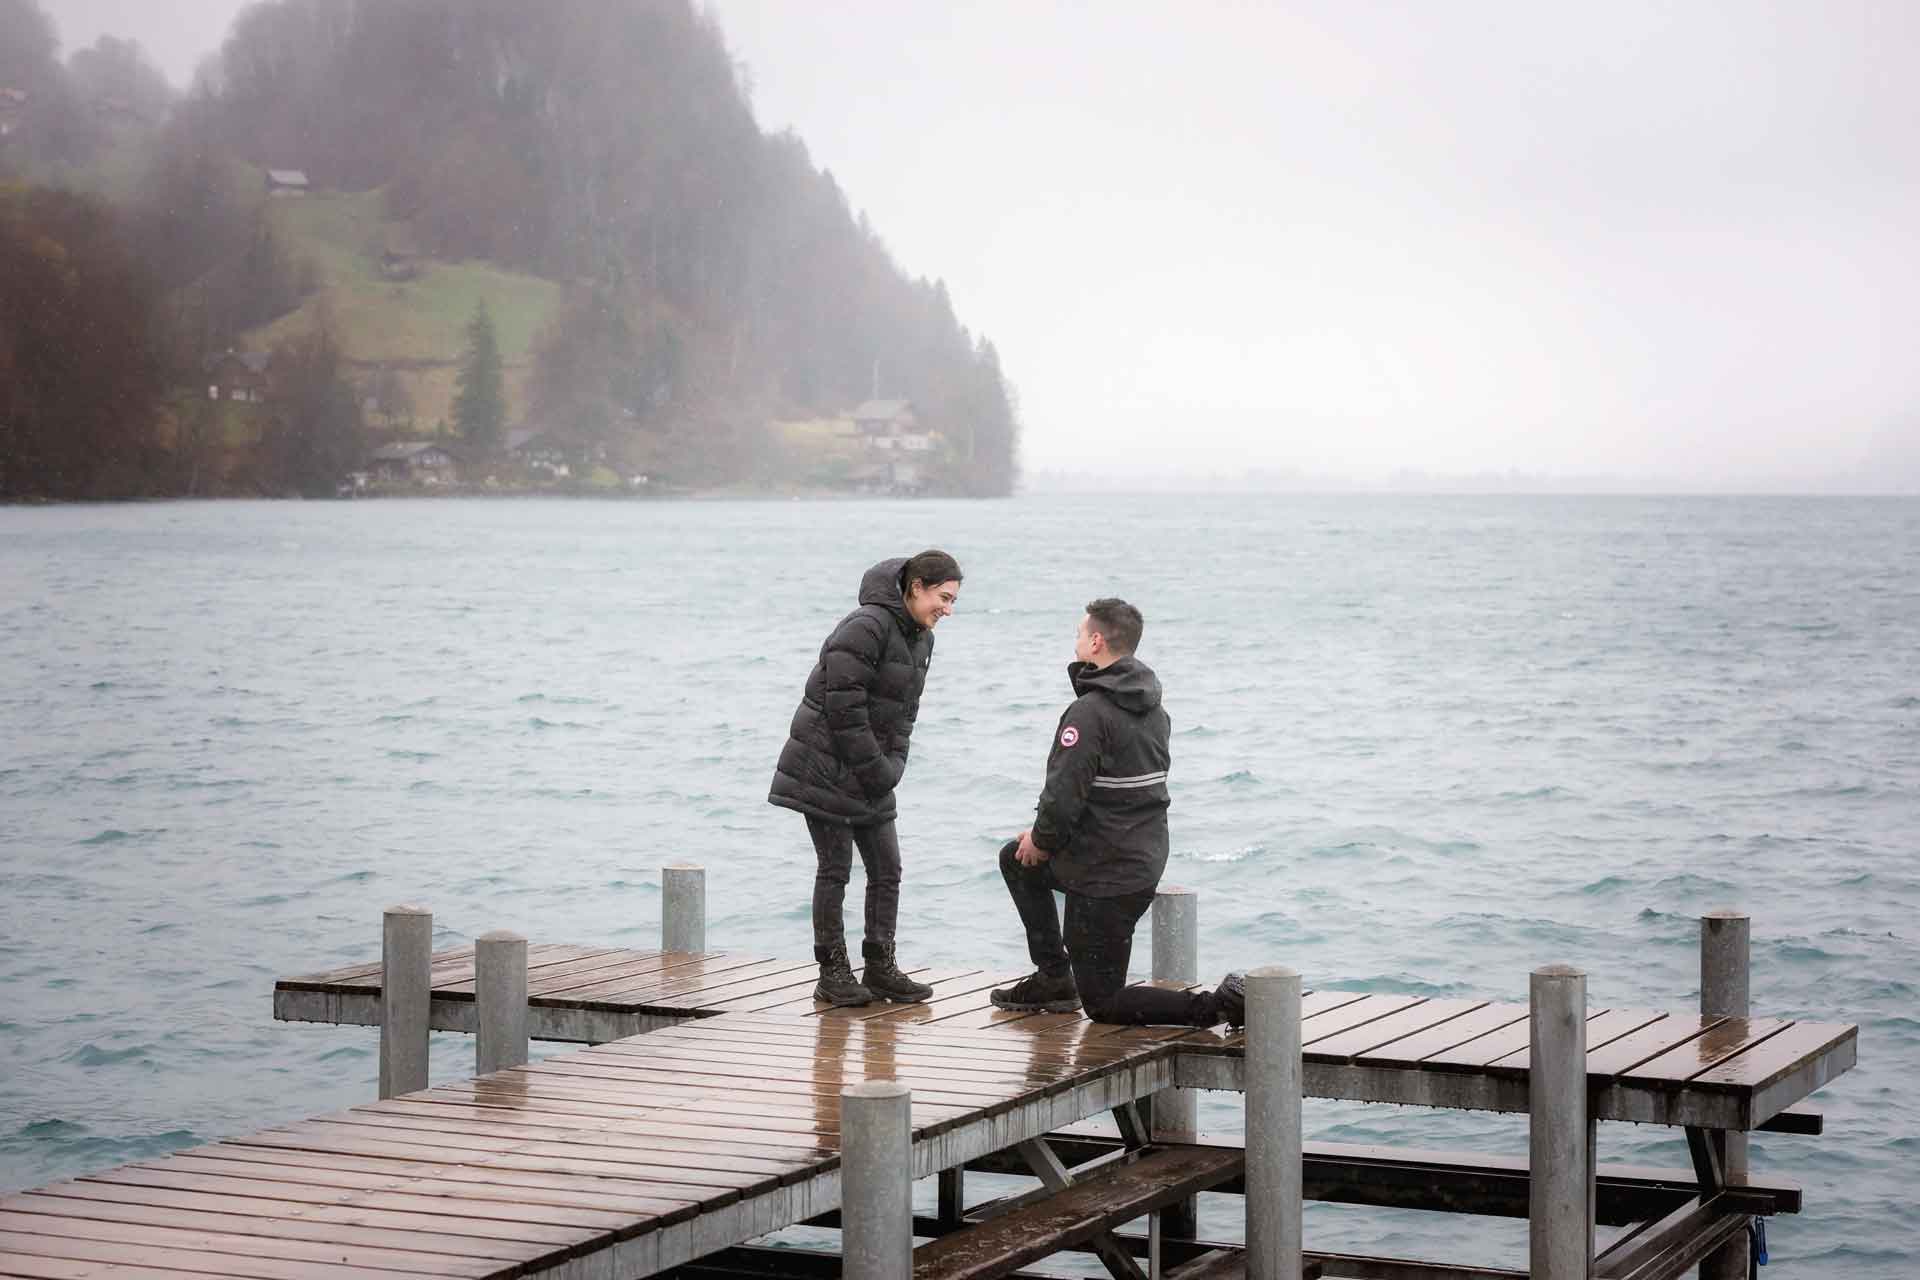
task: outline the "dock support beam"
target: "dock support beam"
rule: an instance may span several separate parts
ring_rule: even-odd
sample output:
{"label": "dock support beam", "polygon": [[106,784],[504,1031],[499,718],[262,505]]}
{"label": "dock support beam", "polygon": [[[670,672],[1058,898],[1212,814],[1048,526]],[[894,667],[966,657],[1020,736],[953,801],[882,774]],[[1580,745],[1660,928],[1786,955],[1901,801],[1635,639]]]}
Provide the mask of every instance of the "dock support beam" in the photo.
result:
{"label": "dock support beam", "polygon": [[907,1280],[912,1271],[912,1188],[910,1088],[896,1081],[870,1081],[841,1090],[842,1273],[846,1280]]}
{"label": "dock support beam", "polygon": [[705,951],[705,925],[706,901],[704,868],[689,864],[674,864],[662,868],[662,951],[696,953]]}
{"label": "dock support beam", "polygon": [[1303,1266],[1303,1225],[1301,979],[1298,972],[1280,965],[1252,969],[1246,976],[1245,1080],[1246,1134],[1245,1210],[1246,1280],[1299,1280]]}
{"label": "dock support beam", "polygon": [[1586,977],[1583,971],[1566,965],[1548,965],[1533,971],[1530,980],[1529,1143],[1530,1167],[1529,1209],[1530,1273],[1534,1280],[1588,1280],[1593,1252],[1593,1135],[1588,1106],[1586,1067]]}
{"label": "dock support beam", "polygon": [[518,933],[502,930],[483,934],[476,942],[476,999],[478,1020],[476,1042],[476,1074],[484,1075],[527,1063],[528,1059],[528,974],[526,938]]}
{"label": "dock support beam", "polygon": [[383,914],[380,1046],[377,1095],[383,1099],[427,1088],[428,1076],[430,978],[433,927],[431,912],[423,908],[403,905],[387,908]]}
{"label": "dock support beam", "polygon": [[[1151,917],[1151,963],[1153,979],[1185,983],[1199,982],[1197,894],[1190,889],[1162,884],[1153,901]],[[1193,1142],[1198,1140],[1197,1093],[1166,1087],[1151,1098],[1151,1136],[1157,1141]],[[1187,1198],[1163,1210],[1159,1222],[1166,1235],[1190,1240],[1198,1235],[1197,1198]]]}
{"label": "dock support beam", "polygon": [[[1700,917],[1700,1013],[1746,1018],[1750,1012],[1750,918],[1744,913],[1722,909]],[[1744,1280],[1750,1271],[1748,1255],[1750,1239],[1740,1232],[1700,1263],[1699,1280]],[[1739,1186],[1747,1181],[1749,1139],[1745,1133],[1723,1132],[1712,1135],[1727,1186]]]}

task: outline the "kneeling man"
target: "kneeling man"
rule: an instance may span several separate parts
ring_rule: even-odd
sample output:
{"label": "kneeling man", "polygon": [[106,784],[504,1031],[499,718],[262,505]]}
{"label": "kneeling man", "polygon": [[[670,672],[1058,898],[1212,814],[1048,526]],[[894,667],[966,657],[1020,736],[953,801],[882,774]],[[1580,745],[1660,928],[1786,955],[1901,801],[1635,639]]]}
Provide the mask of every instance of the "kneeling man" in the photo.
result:
{"label": "kneeling man", "polygon": [[[1170,725],[1157,675],[1134,655],[1143,631],[1142,614],[1124,600],[1105,598],[1091,602],[1080,622],[1069,676],[1077,697],[1059,719],[1033,827],[1002,847],[999,866],[1024,926],[1035,973],[991,995],[992,1004],[1004,1009],[1065,1012],[1083,1008],[1097,1022],[1210,1026],[1220,1022],[1243,1023],[1244,998],[1239,974],[1230,974],[1214,992],[1188,993],[1125,985],[1134,930],[1152,902],[1168,856]],[[1066,896],[1064,937],[1052,894],[1057,890]]]}

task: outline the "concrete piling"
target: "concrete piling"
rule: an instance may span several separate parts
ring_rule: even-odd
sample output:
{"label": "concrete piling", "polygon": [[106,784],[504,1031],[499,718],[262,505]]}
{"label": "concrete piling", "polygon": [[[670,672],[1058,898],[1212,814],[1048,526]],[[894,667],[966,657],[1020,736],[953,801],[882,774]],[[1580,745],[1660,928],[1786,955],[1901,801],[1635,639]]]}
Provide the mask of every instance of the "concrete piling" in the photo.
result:
{"label": "concrete piling", "polygon": [[705,873],[702,867],[689,864],[674,864],[662,868],[662,951],[696,953],[705,951]]}
{"label": "concrete piling", "polygon": [[1302,1075],[1301,976],[1290,968],[1271,966],[1251,970],[1246,976],[1245,1080],[1246,1132],[1245,1214],[1246,1216],[1246,1280],[1297,1280],[1303,1272],[1302,1202],[1303,1182],[1301,1122]]}
{"label": "concrete piling", "polygon": [[841,1211],[843,1276],[848,1280],[908,1280],[912,1271],[912,1206],[910,1089],[895,1081],[869,1081],[841,1090]]}
{"label": "concrete piling", "polygon": [[528,1062],[527,941],[521,934],[502,930],[484,934],[476,942],[476,999],[478,1020],[476,1043],[476,1074],[484,1075]]}
{"label": "concrete piling", "polygon": [[381,1007],[378,1096],[383,1099],[427,1088],[428,1079],[430,979],[433,925],[431,912],[421,907],[393,905],[383,913]]}
{"label": "concrete piling", "polygon": [[1529,1224],[1531,1275],[1535,1280],[1587,1280],[1593,1255],[1592,1130],[1588,1114],[1586,1078],[1586,976],[1579,968],[1551,964],[1532,971],[1530,983],[1529,1134],[1530,1180]]}

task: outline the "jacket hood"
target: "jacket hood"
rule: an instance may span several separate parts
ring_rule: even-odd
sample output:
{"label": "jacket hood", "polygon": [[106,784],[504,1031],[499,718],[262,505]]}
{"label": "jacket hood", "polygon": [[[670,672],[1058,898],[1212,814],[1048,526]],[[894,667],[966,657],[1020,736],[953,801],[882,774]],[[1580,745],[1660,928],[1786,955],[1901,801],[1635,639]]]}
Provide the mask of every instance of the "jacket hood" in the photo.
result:
{"label": "jacket hood", "polygon": [[1152,710],[1162,702],[1162,686],[1153,670],[1135,657],[1128,656],[1116,660],[1103,669],[1090,663],[1076,662],[1068,664],[1068,674],[1076,694],[1081,695],[1097,690],[1105,693],[1122,709],[1136,714]]}
{"label": "jacket hood", "polygon": [[922,629],[907,610],[899,578],[907,563],[907,559],[902,557],[884,560],[872,566],[863,575],[858,596],[859,605],[879,605],[888,609],[910,637]]}

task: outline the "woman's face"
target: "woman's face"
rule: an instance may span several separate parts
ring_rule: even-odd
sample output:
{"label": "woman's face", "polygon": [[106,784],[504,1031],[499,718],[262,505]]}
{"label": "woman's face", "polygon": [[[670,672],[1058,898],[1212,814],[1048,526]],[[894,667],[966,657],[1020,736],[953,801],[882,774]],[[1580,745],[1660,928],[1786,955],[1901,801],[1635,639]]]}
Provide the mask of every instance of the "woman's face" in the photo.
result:
{"label": "woman's face", "polygon": [[931,587],[916,579],[910,586],[905,601],[908,612],[919,626],[932,629],[941,618],[951,614],[961,585],[958,581],[950,581]]}

